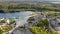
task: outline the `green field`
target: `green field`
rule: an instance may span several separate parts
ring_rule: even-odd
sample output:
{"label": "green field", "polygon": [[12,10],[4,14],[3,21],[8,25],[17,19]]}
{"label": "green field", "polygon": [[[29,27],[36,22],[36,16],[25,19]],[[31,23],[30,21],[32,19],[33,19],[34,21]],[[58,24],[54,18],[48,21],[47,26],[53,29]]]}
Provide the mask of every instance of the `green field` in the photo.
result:
{"label": "green field", "polygon": [[[48,3],[40,3],[36,2],[38,3],[30,2],[2,2],[4,3],[0,2],[0,10],[4,10],[2,11],[4,12],[15,12],[26,11],[30,10],[34,11],[38,10],[37,11],[45,10],[58,11],[60,10],[60,4],[56,4]],[[1,11],[0,11],[0,12],[1,12]]]}
{"label": "green field", "polygon": [[43,14],[60,14],[60,12],[50,11],[42,11]]}
{"label": "green field", "polygon": [[40,19],[37,23],[37,25],[30,26],[30,28],[29,28],[32,33],[35,34],[59,34],[59,33],[47,28],[45,28],[49,26],[49,23],[47,19],[42,20]]}

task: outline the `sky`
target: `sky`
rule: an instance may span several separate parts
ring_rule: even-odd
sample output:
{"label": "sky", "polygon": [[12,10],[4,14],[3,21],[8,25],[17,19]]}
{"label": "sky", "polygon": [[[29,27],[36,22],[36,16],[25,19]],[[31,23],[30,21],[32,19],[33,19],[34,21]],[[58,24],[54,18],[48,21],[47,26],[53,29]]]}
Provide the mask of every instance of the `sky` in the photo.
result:
{"label": "sky", "polygon": [[60,1],[60,0],[0,0],[0,2],[7,1]]}

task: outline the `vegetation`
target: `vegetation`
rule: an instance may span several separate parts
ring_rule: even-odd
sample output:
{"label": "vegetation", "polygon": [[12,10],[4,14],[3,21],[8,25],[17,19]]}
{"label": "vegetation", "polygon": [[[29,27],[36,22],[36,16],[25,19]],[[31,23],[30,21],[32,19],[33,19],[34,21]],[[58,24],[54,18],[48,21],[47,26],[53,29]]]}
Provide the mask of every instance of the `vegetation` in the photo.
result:
{"label": "vegetation", "polygon": [[15,23],[15,20],[11,19],[9,20],[9,24],[11,24]]}
{"label": "vegetation", "polygon": [[4,22],[5,24],[5,20],[0,20],[0,24],[1,26]]}
{"label": "vegetation", "polygon": [[14,27],[10,26],[5,25],[0,28],[5,32],[7,32],[13,28]]}
{"label": "vegetation", "polygon": [[[9,19],[9,25],[15,23],[15,20],[13,19]],[[1,24],[6,23],[7,19],[5,18],[4,20],[0,20],[0,25],[3,25]]]}
{"label": "vegetation", "polygon": [[60,12],[50,11],[51,10],[46,10],[41,13],[43,14],[49,14],[47,15],[52,14],[60,14]]}
{"label": "vegetation", "polygon": [[31,17],[27,20],[30,21],[34,21],[35,20],[34,17]]}
{"label": "vegetation", "polygon": [[6,23],[6,17],[4,20],[0,20],[0,27],[1,25],[0,30],[0,34],[2,34],[9,31],[10,30],[14,27],[16,26],[10,26],[10,24],[12,24],[16,21],[12,19],[11,18],[8,26],[8,24],[6,25],[2,23]]}
{"label": "vegetation", "polygon": [[[42,11],[43,14],[55,14],[59,15],[60,14],[59,10],[60,12],[60,5],[58,4],[45,3],[39,3],[41,2],[35,3],[33,2],[29,3],[31,2],[27,3],[24,2],[22,3],[17,2],[17,3],[10,2],[8,3],[0,3],[0,13],[11,13],[23,11]],[[45,20],[39,20],[37,23],[37,25],[32,26],[31,25],[29,29],[34,33],[32,34],[60,34],[49,29],[49,24],[47,19],[43,19]],[[5,33],[3,32],[7,32],[13,28],[13,27],[9,25],[5,26],[7,25],[3,26],[0,28],[0,34]],[[16,21],[14,20],[10,20],[10,23],[8,24],[12,24]],[[31,19],[27,19],[30,21],[34,21],[34,18],[32,17],[29,18]],[[3,19],[1,22],[0,20],[0,24],[5,23],[5,21]],[[26,28],[23,26],[19,27],[22,28]],[[33,15],[32,13],[31,15]],[[58,15],[57,17],[59,17]]]}
{"label": "vegetation", "polygon": [[13,2],[8,2],[4,3],[0,3],[0,13],[6,13],[10,12],[11,13],[15,12],[26,11],[26,10],[29,11],[27,10],[32,11],[37,11],[35,10],[40,11],[45,10],[56,11],[60,11],[60,5],[58,4],[45,3],[41,3],[37,2],[38,3],[34,2],[36,3],[32,2],[19,2],[21,3],[17,2],[15,3]]}
{"label": "vegetation", "polygon": [[7,25],[2,25],[0,29],[0,32],[1,34],[7,32],[13,28],[13,26]]}
{"label": "vegetation", "polygon": [[45,29],[45,27],[41,27],[31,26],[30,27],[31,32],[33,32],[33,34],[60,34],[56,32],[53,32],[55,31]]}
{"label": "vegetation", "polygon": [[[48,20],[46,19],[43,20],[40,20],[38,21],[36,26],[30,26],[30,28],[29,28],[33,34],[60,34],[57,32],[55,32],[50,29],[48,29],[50,28],[46,26],[49,26]],[[46,27],[47,27],[47,28],[46,29]]]}
{"label": "vegetation", "polygon": [[0,34],[4,33],[3,32],[0,28]]}
{"label": "vegetation", "polygon": [[37,24],[38,27],[43,27],[46,26],[44,27],[49,26],[48,20],[46,19],[44,20],[39,20]]}
{"label": "vegetation", "polygon": [[19,28],[25,28],[25,26],[19,26]]}

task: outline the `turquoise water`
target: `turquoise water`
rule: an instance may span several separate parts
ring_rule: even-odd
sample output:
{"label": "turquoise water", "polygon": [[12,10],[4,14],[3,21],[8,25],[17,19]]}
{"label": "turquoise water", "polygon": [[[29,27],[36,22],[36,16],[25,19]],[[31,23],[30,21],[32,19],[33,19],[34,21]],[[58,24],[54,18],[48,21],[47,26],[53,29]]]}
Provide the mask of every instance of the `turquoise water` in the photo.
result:
{"label": "turquoise water", "polygon": [[24,20],[26,16],[27,17],[31,12],[32,11],[25,11],[23,12],[12,13],[0,13],[0,18],[11,18],[17,20]]}

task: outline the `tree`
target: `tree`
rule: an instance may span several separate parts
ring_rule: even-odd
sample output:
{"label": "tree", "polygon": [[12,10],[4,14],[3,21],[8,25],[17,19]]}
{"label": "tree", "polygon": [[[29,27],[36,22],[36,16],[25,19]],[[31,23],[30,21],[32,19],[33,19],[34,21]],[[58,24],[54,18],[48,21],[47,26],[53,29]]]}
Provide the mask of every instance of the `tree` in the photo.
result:
{"label": "tree", "polygon": [[41,27],[43,26],[47,27],[45,26],[49,26],[49,23],[47,19],[43,19],[45,20],[40,20],[37,22],[37,26]]}
{"label": "tree", "polygon": [[27,20],[30,21],[34,21],[35,20],[34,17],[31,17]]}
{"label": "tree", "polygon": [[47,20],[46,18],[43,22],[45,26],[49,26],[48,18]]}
{"label": "tree", "polygon": [[4,33],[3,32],[0,28],[0,34]]}

